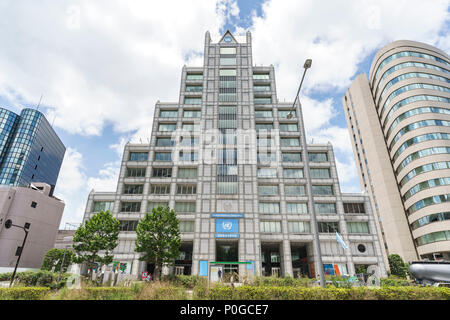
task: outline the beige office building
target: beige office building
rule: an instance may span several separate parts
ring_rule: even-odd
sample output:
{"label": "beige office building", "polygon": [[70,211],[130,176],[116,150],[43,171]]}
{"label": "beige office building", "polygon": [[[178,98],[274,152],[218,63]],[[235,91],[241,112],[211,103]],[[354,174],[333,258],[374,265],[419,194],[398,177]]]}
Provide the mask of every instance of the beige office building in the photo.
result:
{"label": "beige office building", "polygon": [[450,70],[449,56],[444,52],[427,44],[411,41],[396,41],[387,45],[377,52],[371,65],[369,80],[364,73],[357,76],[342,99],[349,129],[361,184],[370,195],[371,201],[379,222],[379,231],[383,236],[387,254],[397,253],[406,261],[421,259],[441,259],[450,260],[450,92],[449,76]]}
{"label": "beige office building", "polygon": [[[64,202],[50,195],[51,190],[51,186],[45,183],[36,183],[28,187],[21,187],[0,185],[0,272],[11,272],[14,268],[18,258],[16,255],[17,247],[22,246],[25,234],[24,230],[21,227],[28,223],[30,223],[29,232],[18,267],[19,272],[28,269],[39,269],[47,251],[54,247],[55,240],[65,206]],[[13,224],[20,227],[6,228],[5,223],[7,220],[11,220]]]}

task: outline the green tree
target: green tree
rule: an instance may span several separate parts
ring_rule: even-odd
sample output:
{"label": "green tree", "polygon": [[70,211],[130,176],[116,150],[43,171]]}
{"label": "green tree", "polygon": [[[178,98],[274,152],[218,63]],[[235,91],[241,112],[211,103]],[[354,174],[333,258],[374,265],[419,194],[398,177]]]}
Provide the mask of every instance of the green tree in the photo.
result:
{"label": "green tree", "polygon": [[72,262],[72,258],[73,254],[71,250],[67,249],[63,249],[51,248],[45,255],[41,266],[41,270],[44,270],[58,272],[60,271],[64,273],[67,272],[68,267]]}
{"label": "green tree", "polygon": [[72,260],[77,263],[87,263],[90,276],[92,279],[92,271],[96,262],[100,264],[100,267],[105,264],[110,264],[113,260],[113,256],[111,253],[118,244],[118,237],[120,230],[120,222],[116,219],[107,211],[101,211],[93,216],[77,229],[73,238],[75,255]]}
{"label": "green tree", "polygon": [[135,251],[143,254],[139,260],[155,264],[154,279],[160,279],[160,271],[164,263],[170,265],[174,263],[175,259],[180,253],[179,249],[181,243],[178,220],[175,211],[167,207],[158,206],[152,209],[152,214],[146,213],[145,217],[138,223],[136,230],[137,237]]}
{"label": "green tree", "polygon": [[402,258],[397,254],[390,254],[388,257],[389,266],[391,274],[402,278],[406,278],[407,271],[408,269],[407,264],[405,264]]}

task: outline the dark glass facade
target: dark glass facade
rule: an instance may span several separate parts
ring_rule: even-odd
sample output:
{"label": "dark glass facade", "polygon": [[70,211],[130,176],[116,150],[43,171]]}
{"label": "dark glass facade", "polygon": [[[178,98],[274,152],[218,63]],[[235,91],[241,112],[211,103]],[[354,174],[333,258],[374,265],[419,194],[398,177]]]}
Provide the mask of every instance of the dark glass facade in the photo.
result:
{"label": "dark glass facade", "polygon": [[54,190],[65,152],[65,147],[42,113],[33,109],[23,109],[19,116],[7,110],[0,108],[0,184],[22,186],[26,186],[33,182],[44,182],[51,185]]}

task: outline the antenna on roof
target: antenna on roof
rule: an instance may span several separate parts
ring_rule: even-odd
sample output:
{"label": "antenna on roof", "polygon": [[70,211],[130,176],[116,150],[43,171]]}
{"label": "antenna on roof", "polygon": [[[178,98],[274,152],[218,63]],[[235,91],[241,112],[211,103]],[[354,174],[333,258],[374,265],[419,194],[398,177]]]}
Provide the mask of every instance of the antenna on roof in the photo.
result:
{"label": "antenna on roof", "polygon": [[42,100],[43,95],[42,93],[38,104],[36,108],[37,112],[38,111],[40,104]]}

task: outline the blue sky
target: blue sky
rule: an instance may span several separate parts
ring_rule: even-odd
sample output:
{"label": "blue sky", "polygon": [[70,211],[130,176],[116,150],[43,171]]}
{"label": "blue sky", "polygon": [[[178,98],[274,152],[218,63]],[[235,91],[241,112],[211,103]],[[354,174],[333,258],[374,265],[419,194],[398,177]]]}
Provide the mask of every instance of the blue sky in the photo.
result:
{"label": "blue sky", "polygon": [[368,72],[374,55],[382,46],[394,40],[407,39],[428,43],[448,52],[450,45],[448,0],[421,1],[353,0],[278,0],[258,1],[228,0],[206,1],[199,0],[154,2],[138,0],[129,3],[109,0],[89,1],[22,1],[0,0],[0,39],[2,46],[0,53],[0,106],[17,111],[24,107],[35,107],[43,94],[40,107],[67,148],[55,193],[66,202],[62,224],[81,221],[90,189],[114,192],[124,143],[128,141],[145,141],[150,135],[155,101],[177,101],[182,65],[201,66],[205,32],[209,30],[214,42],[228,29],[236,36],[243,36],[247,30],[251,30],[254,64],[275,65],[278,99],[292,101],[298,87],[305,58],[312,58],[313,64],[305,79],[301,97],[309,142],[333,142],[342,190],[346,192],[361,192],[341,102],[341,98],[356,75]]}

